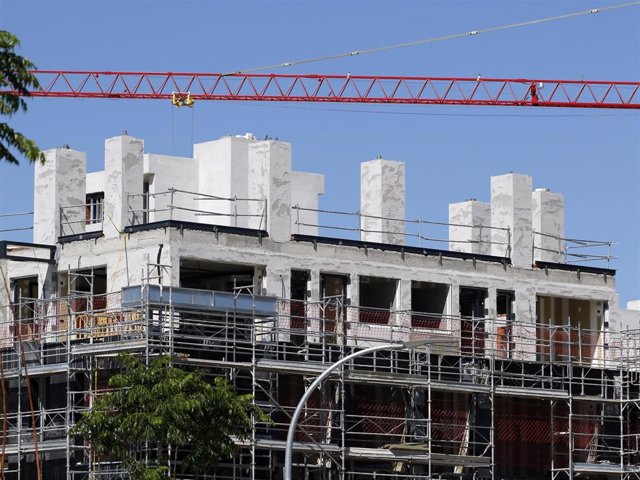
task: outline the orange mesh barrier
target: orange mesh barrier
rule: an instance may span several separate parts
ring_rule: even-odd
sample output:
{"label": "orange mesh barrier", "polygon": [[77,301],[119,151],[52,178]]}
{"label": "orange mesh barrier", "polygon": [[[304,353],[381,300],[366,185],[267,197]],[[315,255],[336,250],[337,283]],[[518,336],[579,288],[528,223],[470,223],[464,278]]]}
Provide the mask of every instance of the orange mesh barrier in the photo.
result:
{"label": "orange mesh barrier", "polygon": [[389,324],[390,313],[389,311],[368,309],[364,308],[360,308],[359,315],[359,320],[361,323],[378,324]]}
{"label": "orange mesh barrier", "polygon": [[423,314],[415,312],[412,312],[411,317],[411,326],[414,328],[439,329],[441,324],[442,319],[441,317],[427,314]]}
{"label": "orange mesh barrier", "polygon": [[549,445],[551,441],[549,404],[542,401],[523,399],[496,397],[495,402],[495,450],[496,472],[500,475],[515,475],[524,477],[528,476],[543,475],[550,464],[550,449]]}
{"label": "orange mesh barrier", "polygon": [[290,328],[295,329],[304,330],[306,325],[305,310],[305,306],[304,302],[290,301],[290,313],[291,317]]}

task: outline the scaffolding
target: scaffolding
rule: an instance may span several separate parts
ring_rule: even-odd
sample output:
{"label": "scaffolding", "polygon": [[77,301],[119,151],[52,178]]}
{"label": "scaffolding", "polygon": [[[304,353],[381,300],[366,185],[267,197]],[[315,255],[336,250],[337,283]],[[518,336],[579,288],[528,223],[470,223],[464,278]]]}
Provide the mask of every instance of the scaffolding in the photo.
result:
{"label": "scaffolding", "polygon": [[[228,377],[239,392],[252,394],[257,405],[271,417],[271,424],[254,422],[251,440],[239,444],[240,454],[222,463],[213,478],[230,479],[275,480],[281,478],[287,429],[296,404],[309,383],[330,364],[356,350],[381,343],[425,339],[430,344],[412,351],[377,352],[346,364],[306,405],[294,440],[294,478],[313,480],[488,479],[531,478],[640,479],[640,331],[587,330],[571,324],[553,325],[513,320],[429,315],[424,322],[411,321],[425,313],[376,309],[347,305],[338,296],[312,302],[256,295],[245,287],[223,292],[164,286],[162,279],[171,276],[164,265],[147,265],[143,283],[103,295],[74,288],[80,280],[92,285],[91,278],[70,273],[68,296],[51,299],[18,298],[14,304],[0,307],[0,343],[3,379],[12,399],[8,408],[3,467],[6,479],[32,479],[36,446],[48,478],[89,479],[125,479],[128,474],[111,458],[98,456],[87,443],[69,433],[72,426],[108,387],[108,376],[118,368],[116,354],[125,351],[149,358],[170,354],[176,364]],[[27,378],[33,388],[35,412],[28,408]],[[22,362],[18,332],[24,353]]]}

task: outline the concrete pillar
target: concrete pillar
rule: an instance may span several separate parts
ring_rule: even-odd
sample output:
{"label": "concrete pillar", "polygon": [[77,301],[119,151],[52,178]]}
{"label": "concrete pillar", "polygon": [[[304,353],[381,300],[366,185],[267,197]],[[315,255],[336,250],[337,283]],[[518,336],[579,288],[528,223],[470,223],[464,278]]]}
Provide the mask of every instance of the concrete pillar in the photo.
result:
{"label": "concrete pillar", "polygon": [[510,228],[510,235],[504,230],[492,229],[491,236],[492,242],[491,251],[493,256],[510,256],[513,266],[521,268],[531,268],[532,260],[532,224],[531,205],[532,181],[530,176],[513,173],[491,177],[491,227]]}
{"label": "concrete pillar", "polygon": [[[291,205],[303,208],[317,210],[320,195],[324,194],[324,175],[317,174],[313,173],[293,171],[291,178]],[[318,212],[305,210],[293,209],[291,218],[292,224],[292,233],[297,234],[318,236],[318,227],[313,225],[318,225]]]}
{"label": "concrete pillar", "polygon": [[551,192],[547,189],[536,189],[532,194],[532,227],[534,232],[533,237],[534,251],[534,260],[557,263],[565,263],[565,258],[562,240],[564,236],[564,196],[560,193]]}
{"label": "concrete pillar", "polygon": [[[106,238],[115,237],[127,226],[133,224],[141,224],[143,215],[142,210],[143,202],[141,196],[134,197],[130,199],[128,195],[142,195],[143,189],[143,150],[144,144],[143,140],[126,135],[106,139],[105,144],[105,175],[104,220],[103,231]],[[135,211],[130,213],[130,208]]]}
{"label": "concrete pillar", "polygon": [[[361,230],[361,241],[392,244],[404,244],[405,194],[405,166],[403,162],[381,159],[377,159],[361,163],[361,205],[360,210],[362,215],[360,224]],[[386,219],[366,217],[366,216],[383,217]],[[387,220],[389,218],[398,220]]]}
{"label": "concrete pillar", "polygon": [[308,341],[313,342],[319,341],[320,323],[319,319],[320,317],[321,275],[319,270],[311,270],[310,273],[309,283],[310,295],[306,308]]}
{"label": "concrete pillar", "polygon": [[449,204],[449,223],[454,225],[449,225],[449,250],[454,251],[479,254],[491,254],[491,228],[491,204],[474,200],[468,200],[463,202]]}
{"label": "concrete pillar", "polygon": [[535,360],[536,356],[537,328],[536,330],[536,289],[532,285],[515,289],[515,300],[513,303],[513,311],[515,322],[513,326],[513,335],[515,339],[515,350],[512,355],[514,359],[530,361]]}
{"label": "concrete pillar", "polygon": [[[248,197],[255,199],[266,198],[267,230],[270,238],[277,242],[289,241],[291,236],[291,147],[289,143],[270,140],[250,143],[248,155]],[[265,228],[264,213],[265,208],[263,202],[250,202],[248,211],[254,216],[248,219],[250,228]]]}
{"label": "concrete pillar", "polygon": [[347,297],[349,305],[347,309],[347,322],[352,323],[359,322],[360,291],[360,283],[358,274],[351,273],[349,282],[347,286]]}
{"label": "concrete pillar", "polygon": [[412,307],[411,303],[412,297],[412,281],[409,279],[400,279],[397,286],[396,297],[394,308],[398,311],[395,312],[395,317],[390,323],[400,328],[399,334],[393,337],[396,340],[408,340],[408,333],[411,326],[411,311]]}
{"label": "concrete pillar", "polygon": [[[194,145],[194,157],[197,161],[199,166],[199,175],[197,191],[202,194],[221,197],[229,199],[236,197],[244,199],[248,197],[248,153],[249,145],[256,140],[248,134],[241,137],[224,137],[217,140]],[[250,217],[240,216],[248,214],[251,204],[243,199],[236,202],[225,200],[200,200],[198,208],[202,210],[230,215],[238,214],[238,216],[199,216],[199,222],[213,224],[246,227],[250,224]]]}
{"label": "concrete pillar", "polygon": [[86,177],[86,153],[60,148],[45,151],[45,163],[36,162],[34,178],[34,222],[33,239],[35,243],[55,244],[59,236],[83,233],[85,229]]}

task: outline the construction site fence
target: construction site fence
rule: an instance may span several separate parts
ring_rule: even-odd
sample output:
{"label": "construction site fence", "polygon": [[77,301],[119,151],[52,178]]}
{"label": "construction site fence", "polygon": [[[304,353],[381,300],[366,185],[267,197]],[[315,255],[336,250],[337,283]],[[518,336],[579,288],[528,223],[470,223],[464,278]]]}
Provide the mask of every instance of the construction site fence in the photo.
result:
{"label": "construction site fence", "polygon": [[306,357],[323,362],[334,360],[331,352],[343,348],[363,348],[382,343],[421,340],[428,342],[422,351],[468,357],[584,365],[605,368],[623,368],[638,372],[640,361],[640,330],[613,332],[604,329],[592,330],[571,324],[571,318],[565,319],[565,325],[552,325],[501,318],[469,318],[410,311],[388,310],[323,302],[306,302],[291,300],[278,300],[278,311],[272,315],[252,317],[249,313],[239,315],[234,311],[182,311],[159,306],[122,307],[121,292],[99,295],[90,294],[50,299],[22,299],[11,306],[0,307],[0,345],[7,368],[19,360],[16,356],[21,341],[28,361],[44,364],[66,361],[66,350],[80,344],[105,344],[147,340],[160,346],[170,343],[172,349],[195,350],[225,348],[236,352],[249,351],[257,345],[272,344],[286,355],[306,351]]}

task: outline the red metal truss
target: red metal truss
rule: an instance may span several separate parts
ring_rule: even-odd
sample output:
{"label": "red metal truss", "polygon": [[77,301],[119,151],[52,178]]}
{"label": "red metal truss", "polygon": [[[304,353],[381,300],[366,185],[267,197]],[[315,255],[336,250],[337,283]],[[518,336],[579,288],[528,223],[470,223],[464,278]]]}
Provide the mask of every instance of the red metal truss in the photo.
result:
{"label": "red metal truss", "polygon": [[177,93],[180,98],[189,93],[192,100],[243,101],[331,102],[348,103],[468,105],[602,108],[640,108],[640,82],[587,81],[532,79],[423,77],[298,74],[246,74],[126,72],[66,71],[41,70],[34,72],[41,83],[41,89],[31,93],[36,97],[147,99],[172,99],[172,94]]}

